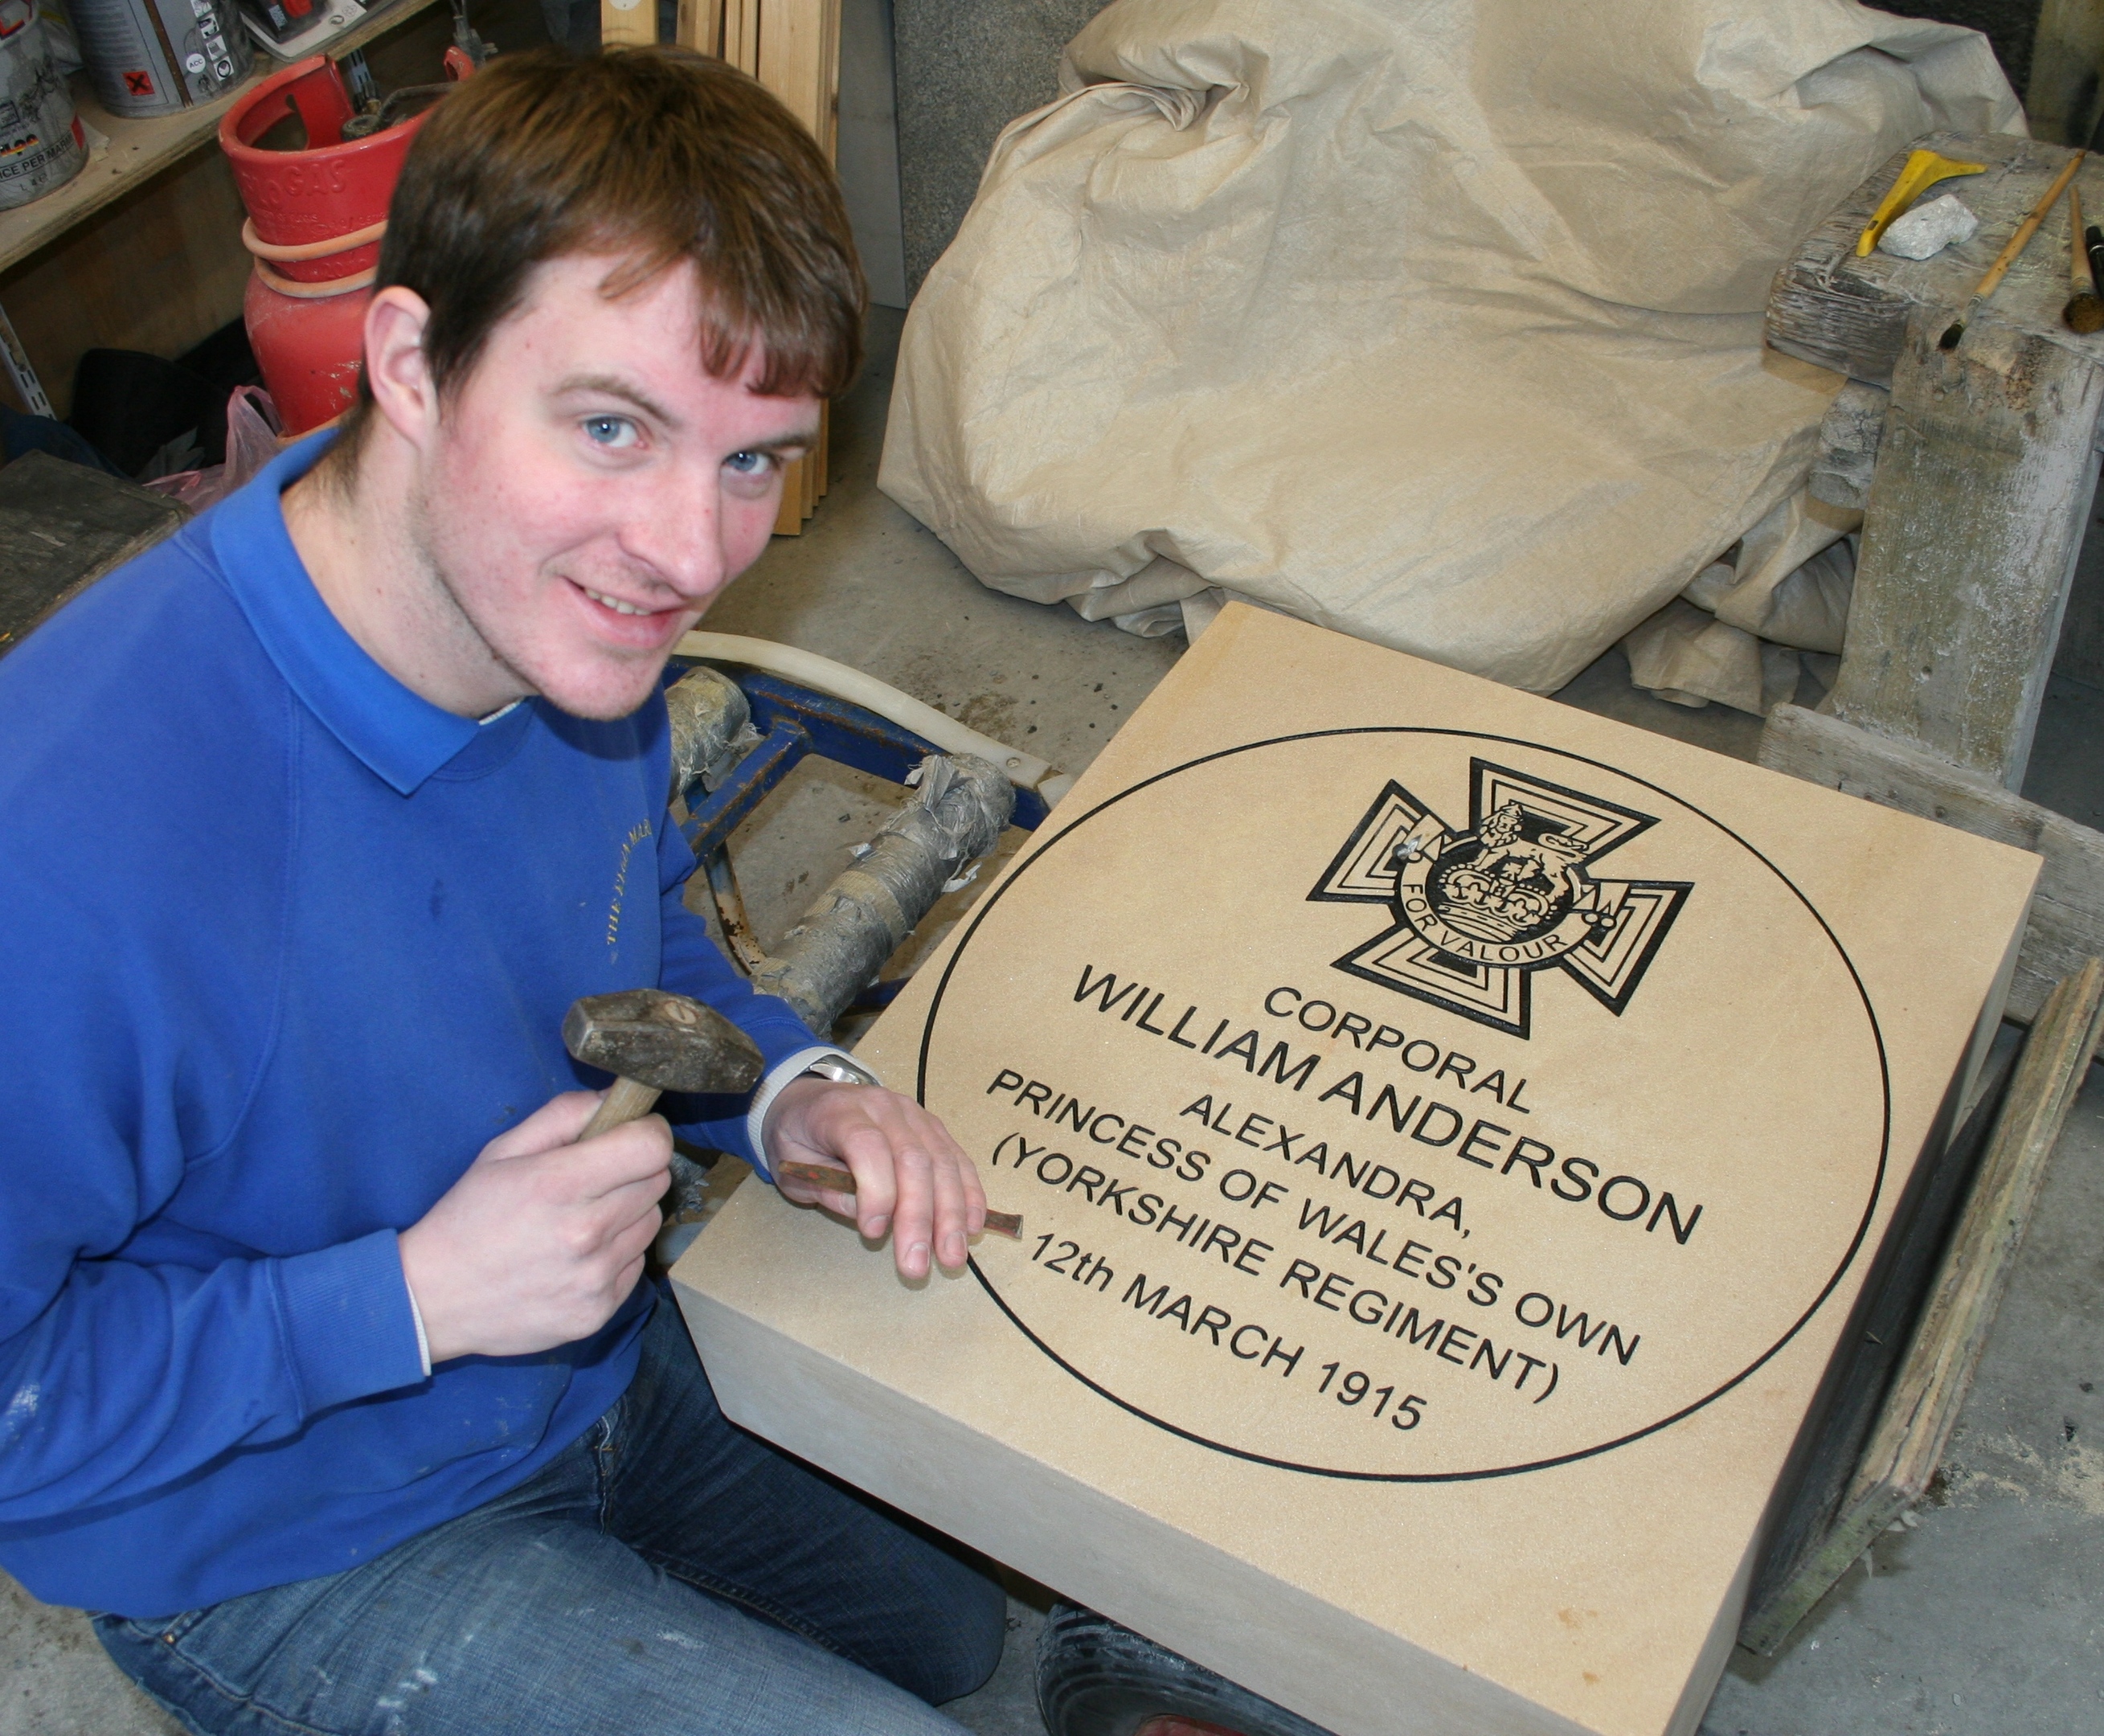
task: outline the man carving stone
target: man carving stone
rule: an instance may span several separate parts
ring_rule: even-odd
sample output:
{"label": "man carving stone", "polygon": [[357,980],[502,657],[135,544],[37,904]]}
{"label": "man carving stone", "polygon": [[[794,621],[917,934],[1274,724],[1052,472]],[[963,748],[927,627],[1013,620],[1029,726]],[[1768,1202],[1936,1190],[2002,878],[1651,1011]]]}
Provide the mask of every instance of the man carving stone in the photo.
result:
{"label": "man carving stone", "polygon": [[[926,1706],[976,1687],[1000,1654],[1001,1596],[962,1555],[727,1425],[671,1310],[640,1277],[666,1180],[671,1130],[755,1159],[845,1163],[859,1195],[822,1195],[916,1279],[961,1263],[985,1207],[970,1159],[911,1099],[808,1073],[829,1053],[781,1002],[754,996],[680,903],[692,855],[666,816],[666,658],[716,593],[764,547],[788,462],[858,365],[863,292],[839,198],[817,149],[757,84],[699,56],[646,50],[574,63],[551,52],[500,59],[439,106],[404,167],[366,326],[363,399],[341,434],[303,441],[223,505],[69,605],[0,666],[0,900],[12,914],[0,969],[0,1562],[42,1598],[87,1606],[118,1662],[199,1732],[915,1732],[955,1729]],[[769,1069],[751,1100],[668,1097],[664,1113],[580,1141],[597,1097],[559,1034],[574,998],[653,984],[708,1002],[754,1038]]]}

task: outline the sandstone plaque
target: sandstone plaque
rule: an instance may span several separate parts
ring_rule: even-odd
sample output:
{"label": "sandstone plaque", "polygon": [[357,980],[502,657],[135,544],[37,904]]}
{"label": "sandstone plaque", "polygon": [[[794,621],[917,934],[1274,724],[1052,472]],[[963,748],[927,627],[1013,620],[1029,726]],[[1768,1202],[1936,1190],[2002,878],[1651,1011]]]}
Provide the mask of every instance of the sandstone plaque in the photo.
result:
{"label": "sandstone plaque", "polygon": [[2037,867],[2030,856],[1356,641],[1237,605],[1182,660],[862,1046],[861,1056],[943,1115],[1024,1237],[981,1241],[969,1274],[909,1291],[849,1234],[757,1188],[743,1189],[675,1273],[682,1305],[726,1410],[739,1422],[1342,1735],[1585,1731],[1640,1736],[1693,1729],[1727,1656],[1765,1520],[1914,1172],[1999,1006]]}

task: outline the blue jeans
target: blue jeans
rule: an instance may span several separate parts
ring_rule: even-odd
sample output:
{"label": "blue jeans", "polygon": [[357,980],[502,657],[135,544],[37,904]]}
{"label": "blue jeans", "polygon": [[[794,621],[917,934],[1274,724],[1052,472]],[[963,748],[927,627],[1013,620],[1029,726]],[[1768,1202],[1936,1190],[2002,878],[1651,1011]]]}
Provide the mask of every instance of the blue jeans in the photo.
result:
{"label": "blue jeans", "polygon": [[190,1730],[217,1736],[960,1736],[960,1727],[929,1707],[978,1688],[1000,1660],[1005,1604],[996,1584],[956,1548],[739,1430],[723,1417],[668,1296],[660,1297],[631,1388],[580,1440],[519,1488],[353,1569],[154,1621],[96,1617],[97,1635],[121,1668]]}

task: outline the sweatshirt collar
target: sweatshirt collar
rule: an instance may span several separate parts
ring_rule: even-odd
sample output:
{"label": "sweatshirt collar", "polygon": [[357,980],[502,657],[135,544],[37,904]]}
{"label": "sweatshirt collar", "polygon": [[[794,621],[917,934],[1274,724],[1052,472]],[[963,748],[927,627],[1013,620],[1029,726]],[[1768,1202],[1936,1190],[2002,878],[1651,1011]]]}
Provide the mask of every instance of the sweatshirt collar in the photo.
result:
{"label": "sweatshirt collar", "polygon": [[399,793],[408,797],[479,736],[478,722],[439,708],[402,684],[359,646],[321,599],[289,536],[279,497],[317,462],[334,435],[323,431],[292,444],[211,512],[207,519],[212,544],[225,582],[274,664],[302,702],[350,752]]}

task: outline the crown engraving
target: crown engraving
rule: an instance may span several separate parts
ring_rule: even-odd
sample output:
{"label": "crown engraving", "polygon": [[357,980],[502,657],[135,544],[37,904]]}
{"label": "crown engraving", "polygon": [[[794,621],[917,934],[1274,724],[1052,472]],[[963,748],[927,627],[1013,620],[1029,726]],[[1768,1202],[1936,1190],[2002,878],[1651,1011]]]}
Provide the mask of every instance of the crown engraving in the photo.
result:
{"label": "crown engraving", "polygon": [[1617,1017],[1625,1010],[1692,887],[1687,882],[1599,879],[1591,870],[1601,858],[1657,823],[1653,816],[1480,759],[1471,761],[1471,823],[1458,832],[1397,782],[1387,784],[1308,896],[1312,901],[1378,903],[1390,906],[1395,925],[1334,963],[1335,967],[1525,1038],[1530,1032],[1531,974],[1558,966]]}

